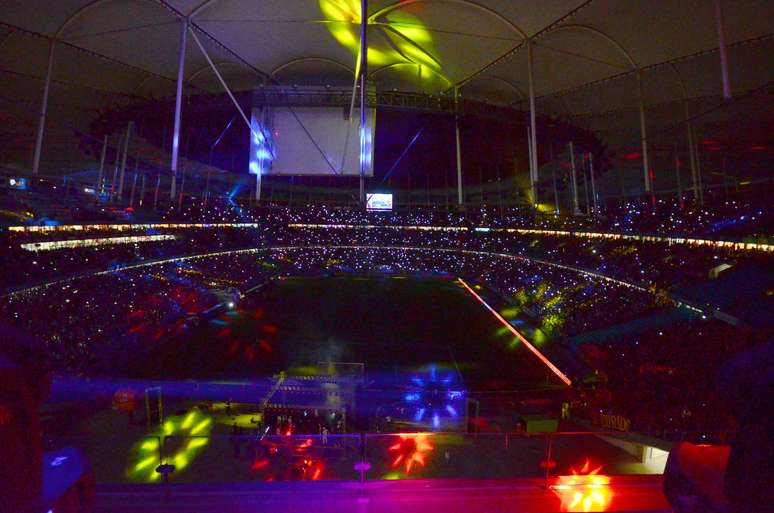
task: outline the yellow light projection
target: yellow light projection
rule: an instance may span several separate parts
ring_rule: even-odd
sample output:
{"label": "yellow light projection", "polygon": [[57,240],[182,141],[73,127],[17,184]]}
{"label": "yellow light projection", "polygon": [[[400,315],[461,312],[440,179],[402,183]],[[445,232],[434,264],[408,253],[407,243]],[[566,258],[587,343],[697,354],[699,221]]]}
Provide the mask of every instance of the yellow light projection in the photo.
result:
{"label": "yellow light projection", "polygon": [[210,432],[212,428],[212,418],[197,410],[192,410],[184,416],[169,416],[162,426],[161,432],[145,437],[135,445],[130,453],[130,463],[125,473],[131,480],[153,482],[160,479],[160,474],[156,472],[156,467],[161,463],[160,458],[161,443],[169,441],[168,437],[176,437],[175,449],[167,448],[166,455],[163,462],[175,465],[177,471],[183,470],[195,457],[200,450],[208,444]]}
{"label": "yellow light projection", "polygon": [[[397,10],[392,10],[388,13],[368,20],[369,27],[368,64],[377,68],[392,67],[406,72],[413,76],[425,81],[436,80],[451,84],[443,74],[440,60],[435,56],[430,32],[422,22],[414,16]],[[329,31],[338,42],[352,51],[355,58],[357,74],[359,71],[361,4],[360,0],[319,0],[319,6],[328,24]]]}

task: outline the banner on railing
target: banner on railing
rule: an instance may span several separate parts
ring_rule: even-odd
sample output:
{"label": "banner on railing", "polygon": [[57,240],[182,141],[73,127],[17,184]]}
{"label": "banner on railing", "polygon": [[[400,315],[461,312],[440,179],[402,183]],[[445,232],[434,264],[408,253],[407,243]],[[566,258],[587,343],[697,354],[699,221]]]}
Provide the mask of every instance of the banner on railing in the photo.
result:
{"label": "banner on railing", "polygon": [[627,432],[631,430],[631,420],[625,417],[620,415],[604,414],[600,414],[599,418],[600,426],[604,428]]}

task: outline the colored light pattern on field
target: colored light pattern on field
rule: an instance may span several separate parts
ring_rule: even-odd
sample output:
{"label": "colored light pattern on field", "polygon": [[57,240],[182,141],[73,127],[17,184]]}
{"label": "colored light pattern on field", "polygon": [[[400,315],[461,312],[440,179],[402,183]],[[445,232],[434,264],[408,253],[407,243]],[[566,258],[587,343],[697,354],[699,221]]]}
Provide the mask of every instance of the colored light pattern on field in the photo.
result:
{"label": "colored light pattern on field", "polygon": [[419,423],[427,422],[436,430],[442,428],[442,423],[452,421],[459,417],[459,412],[464,407],[461,403],[465,397],[465,392],[457,388],[456,375],[453,371],[447,371],[439,370],[436,365],[430,365],[426,373],[411,377],[411,388],[404,394],[404,402],[411,408],[413,421]]}
{"label": "colored light pattern on field", "polygon": [[531,343],[520,333],[504,318],[493,308],[461,278],[458,278],[458,282],[486,308],[496,317],[498,321],[502,324],[542,362],[563,382],[568,386],[572,386],[572,381],[563,373],[549,360]]}
{"label": "colored light pattern on field", "polygon": [[561,499],[561,512],[602,512],[608,510],[613,496],[609,476],[599,474],[602,468],[600,465],[592,470],[588,458],[579,472],[571,468],[572,475],[559,476],[556,484],[552,488],[553,492]]}
{"label": "colored light pattern on field", "polygon": [[396,469],[402,466],[407,476],[411,473],[412,468],[415,468],[414,464],[424,467],[430,452],[434,449],[429,440],[431,434],[427,433],[397,434],[397,441],[389,447],[388,451],[394,458],[391,464],[391,469]]}
{"label": "colored light pattern on field", "polygon": [[[208,444],[209,440],[208,436],[212,428],[212,418],[196,410],[193,410],[183,416],[170,417],[163,423],[161,433],[146,437],[135,445],[136,459],[127,470],[127,476],[134,480],[151,482],[156,481],[160,478],[160,474],[156,472],[156,468],[162,461],[160,455],[163,449],[168,452],[162,462],[166,464],[171,464],[175,466],[175,472],[181,471],[192,462],[200,450]],[[169,451],[170,439],[174,439],[176,450]]]}
{"label": "colored light pattern on field", "polygon": [[292,436],[289,434],[280,438],[262,439],[260,445],[263,449],[263,454],[255,458],[251,464],[250,469],[265,481],[309,480],[316,481],[324,478],[325,470],[325,464],[323,458],[316,456],[311,438],[299,439]]}
{"label": "colored light pattern on field", "polygon": [[[434,80],[449,85],[449,80],[441,73],[441,61],[434,55],[431,33],[419,19],[408,13],[395,9],[389,9],[371,16],[366,20],[369,27],[369,41],[377,41],[379,45],[370,44],[367,49],[368,65],[385,69],[407,67],[412,76],[424,80]],[[360,0],[319,0],[319,6],[327,22],[327,26],[332,36],[343,46],[351,50],[356,60],[356,75],[359,75],[360,57],[360,33],[362,16]]]}

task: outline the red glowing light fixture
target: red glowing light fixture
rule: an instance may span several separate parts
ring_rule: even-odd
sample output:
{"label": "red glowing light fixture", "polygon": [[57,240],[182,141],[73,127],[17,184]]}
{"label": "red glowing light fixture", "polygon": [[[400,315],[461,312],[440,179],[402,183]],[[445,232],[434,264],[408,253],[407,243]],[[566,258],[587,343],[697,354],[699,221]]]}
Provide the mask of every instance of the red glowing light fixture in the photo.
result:
{"label": "red glowing light fixture", "polygon": [[251,466],[251,470],[256,471],[261,470],[269,466],[269,461],[266,459],[260,459],[254,461]]}
{"label": "red glowing light fixture", "polygon": [[11,419],[11,415],[9,407],[3,404],[0,404],[0,426],[9,424]]}
{"label": "red glowing light fixture", "polygon": [[561,499],[561,512],[602,512],[608,510],[612,501],[613,493],[610,487],[610,477],[598,474],[602,469],[601,465],[591,470],[591,462],[587,459],[579,472],[571,468],[572,475],[559,476],[556,484],[552,487],[553,492]]}
{"label": "red glowing light fixture", "polygon": [[[266,457],[254,460],[250,467],[252,471],[261,473],[264,481],[291,480],[318,480],[322,478],[325,471],[324,460],[314,455],[311,450],[313,443],[312,439],[308,438],[300,443],[289,436],[287,439],[277,442],[266,441],[262,442],[266,449]],[[282,460],[280,446],[286,447],[293,455],[289,462]]]}
{"label": "red glowing light fixture", "polygon": [[481,298],[461,277],[457,279],[468,291],[472,295],[496,317],[500,323],[514,335],[542,362],[562,381],[569,387],[573,382],[563,373],[520,333],[494,309]]}
{"label": "red glowing light fixture", "polygon": [[430,434],[426,433],[413,433],[409,434],[399,434],[397,442],[388,448],[389,452],[395,456],[391,466],[394,469],[403,464],[406,474],[410,474],[411,470],[415,463],[424,467],[426,463],[426,458],[433,449],[433,445],[429,441]]}

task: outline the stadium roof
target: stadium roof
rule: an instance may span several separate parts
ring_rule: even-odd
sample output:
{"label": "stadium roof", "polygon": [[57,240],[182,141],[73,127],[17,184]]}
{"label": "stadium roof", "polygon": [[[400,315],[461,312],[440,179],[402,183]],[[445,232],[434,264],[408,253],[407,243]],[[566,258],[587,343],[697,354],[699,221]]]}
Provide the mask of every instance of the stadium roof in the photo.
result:
{"label": "stadium roof", "polygon": [[[692,115],[712,110],[723,101],[714,0],[369,0],[369,75],[378,88],[439,94],[459,85],[462,96],[527,109],[527,39],[532,41],[537,112],[569,118],[586,127],[606,132],[638,130],[637,77],[639,69],[649,124],[666,124],[683,118],[682,100],[687,98]],[[357,56],[360,14],[360,0],[5,0],[0,7],[0,69],[4,76],[3,99],[35,106],[40,100],[41,80],[46,72],[49,38],[57,39],[52,77],[62,106],[87,109],[126,99],[170,96],[175,90],[181,17],[188,17],[230,86],[241,91],[272,82],[288,85],[351,85]],[[722,1],[732,93],[737,97],[770,86],[774,72],[774,3],[768,0]],[[193,40],[188,38],[185,69],[188,92],[220,92],[219,84]]]}

